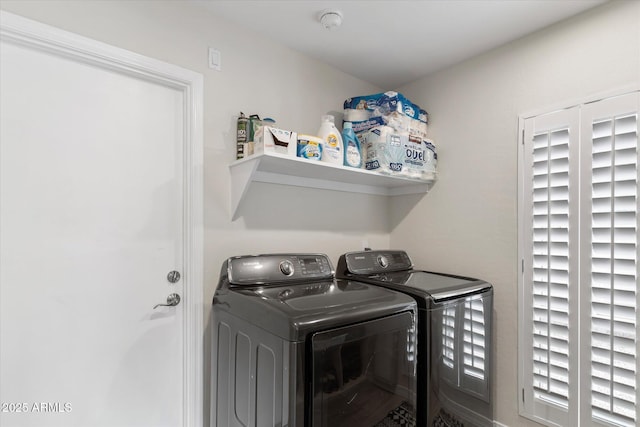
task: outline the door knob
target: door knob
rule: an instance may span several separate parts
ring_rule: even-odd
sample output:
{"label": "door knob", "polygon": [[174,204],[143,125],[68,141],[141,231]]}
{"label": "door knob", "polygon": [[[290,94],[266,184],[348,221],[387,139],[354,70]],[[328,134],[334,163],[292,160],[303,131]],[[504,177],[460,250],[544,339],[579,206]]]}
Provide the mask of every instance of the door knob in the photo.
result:
{"label": "door knob", "polygon": [[160,306],[175,306],[179,304],[181,299],[179,295],[175,293],[173,293],[168,295],[167,299],[166,304],[158,304],[153,307],[153,309],[155,309]]}

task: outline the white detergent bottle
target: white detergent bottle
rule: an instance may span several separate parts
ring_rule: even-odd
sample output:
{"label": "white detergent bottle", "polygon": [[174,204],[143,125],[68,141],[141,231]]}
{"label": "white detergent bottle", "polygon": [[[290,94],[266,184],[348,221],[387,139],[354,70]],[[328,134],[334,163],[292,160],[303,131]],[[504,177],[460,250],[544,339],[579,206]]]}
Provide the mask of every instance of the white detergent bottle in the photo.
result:
{"label": "white detergent bottle", "polygon": [[344,152],[343,142],[341,134],[336,127],[334,123],[334,117],[330,115],[322,115],[322,122],[317,136],[322,139],[322,145],[323,143],[321,161],[343,166],[343,150]]}

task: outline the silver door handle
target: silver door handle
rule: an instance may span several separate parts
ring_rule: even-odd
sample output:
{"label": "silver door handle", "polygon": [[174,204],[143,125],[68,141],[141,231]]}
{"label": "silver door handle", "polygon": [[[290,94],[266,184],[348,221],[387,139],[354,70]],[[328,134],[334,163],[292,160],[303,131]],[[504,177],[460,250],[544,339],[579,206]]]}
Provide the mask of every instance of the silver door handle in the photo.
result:
{"label": "silver door handle", "polygon": [[173,293],[168,295],[166,304],[158,304],[153,307],[153,309],[155,309],[160,306],[175,306],[179,304],[181,299],[179,295],[175,293]]}

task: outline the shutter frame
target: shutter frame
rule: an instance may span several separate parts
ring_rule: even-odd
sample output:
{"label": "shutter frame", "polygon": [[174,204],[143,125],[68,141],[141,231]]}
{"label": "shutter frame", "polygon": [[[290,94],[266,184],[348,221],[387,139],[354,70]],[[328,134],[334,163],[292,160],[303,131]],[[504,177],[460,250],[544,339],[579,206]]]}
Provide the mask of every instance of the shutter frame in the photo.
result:
{"label": "shutter frame", "polygon": [[[640,274],[640,245],[638,234],[640,227],[640,161],[638,143],[640,120],[640,90],[631,93],[578,105],[572,108],[520,119],[522,134],[519,157],[518,240],[519,261],[522,265],[519,280],[519,370],[518,383],[521,393],[520,414],[543,424],[573,427],[580,426],[636,426],[640,420],[640,336],[638,330],[640,323],[640,290],[637,285]],[[577,126],[579,137],[576,152],[570,149],[570,199],[571,223],[580,225],[576,237],[572,233],[578,228],[573,226],[568,235],[572,255],[569,261],[569,336],[570,348],[568,407],[564,410],[553,403],[539,402],[534,397],[532,333],[533,317],[533,239],[539,239],[538,258],[557,263],[561,258],[563,248],[544,236],[545,228],[532,230],[533,204],[528,198],[534,185],[532,155],[529,150],[534,135],[554,129],[554,119],[556,128]],[[597,134],[614,123],[616,128],[613,149],[608,148],[606,135],[599,138]],[[541,314],[541,324],[546,324],[551,315],[545,319]],[[542,263],[542,274],[550,269]],[[552,200],[556,207],[562,207],[557,200]],[[578,197],[572,191],[579,188]]]}

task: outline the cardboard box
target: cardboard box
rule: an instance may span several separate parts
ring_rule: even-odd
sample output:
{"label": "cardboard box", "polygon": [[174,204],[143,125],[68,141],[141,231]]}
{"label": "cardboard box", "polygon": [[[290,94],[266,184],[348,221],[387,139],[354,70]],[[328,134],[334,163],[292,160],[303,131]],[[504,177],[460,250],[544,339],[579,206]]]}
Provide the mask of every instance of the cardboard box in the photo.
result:
{"label": "cardboard box", "polygon": [[276,153],[288,155],[296,158],[297,152],[297,133],[292,131],[266,126],[264,126],[255,133],[254,140],[254,154],[260,154],[264,152],[271,153]]}

